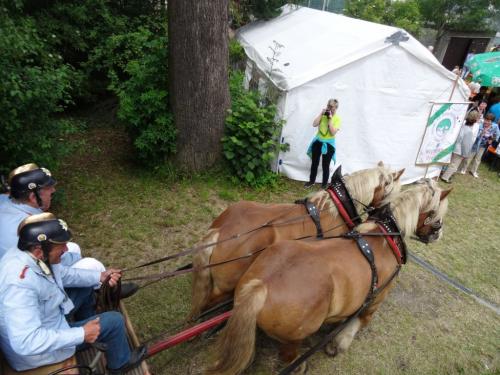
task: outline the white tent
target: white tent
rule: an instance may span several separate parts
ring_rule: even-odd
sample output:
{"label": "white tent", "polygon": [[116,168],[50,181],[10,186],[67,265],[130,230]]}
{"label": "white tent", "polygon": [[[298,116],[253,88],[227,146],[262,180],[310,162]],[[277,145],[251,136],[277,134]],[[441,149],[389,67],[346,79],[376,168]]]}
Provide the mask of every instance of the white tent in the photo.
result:
{"label": "white tent", "polygon": [[[431,52],[403,30],[308,8],[285,6],[281,16],[266,22],[255,22],[240,29],[237,36],[249,59],[247,66],[247,79],[258,73],[261,88],[270,82],[279,92],[278,105],[280,116],[287,121],[282,131],[282,142],[290,144],[290,151],[281,153],[274,168],[292,179],[305,181],[309,179],[310,159],[305,152],[316,131],[312,126],[313,120],[325,106],[328,98],[337,98],[340,103],[338,113],[342,120],[342,127],[337,136],[336,165],[331,164],[332,171],[341,163],[343,172],[350,173],[360,169],[372,167],[380,160],[394,169],[407,168],[402,181],[409,183],[424,176],[431,177],[439,174],[440,166],[416,166],[415,161],[433,102],[449,102],[456,76],[441,65]],[[460,79],[450,101],[466,102],[470,90]],[[317,179],[321,180],[321,162]],[[277,42],[284,47],[276,48]]]}

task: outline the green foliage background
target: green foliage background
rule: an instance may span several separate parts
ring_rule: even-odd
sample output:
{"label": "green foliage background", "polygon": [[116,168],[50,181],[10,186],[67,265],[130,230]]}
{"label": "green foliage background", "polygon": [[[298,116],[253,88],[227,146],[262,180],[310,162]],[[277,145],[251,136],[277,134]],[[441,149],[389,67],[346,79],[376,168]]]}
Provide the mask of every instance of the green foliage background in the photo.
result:
{"label": "green foliage background", "polygon": [[73,121],[60,121],[55,114],[98,101],[114,92],[120,100],[118,113],[129,131],[135,145],[138,159],[150,163],[160,163],[164,161],[165,155],[174,151],[175,132],[168,109],[166,53],[167,49],[165,9],[159,1],[138,1],[117,2],[106,0],[83,0],[78,2],[22,0],[11,1],[0,0],[0,76],[2,84],[0,88],[0,121],[2,128],[0,134],[0,173],[5,173],[16,166],[33,161],[51,168],[56,167],[61,158],[72,150],[67,141],[67,135],[78,131],[81,127]]}
{"label": "green foliage background", "polygon": [[241,180],[252,186],[259,186],[271,184],[275,181],[276,175],[270,171],[270,163],[277,155],[280,150],[286,151],[287,145],[279,143],[279,138],[284,121],[277,119],[277,109],[275,104],[269,103],[255,90],[246,91],[243,87],[243,73],[235,71],[231,74],[230,87],[232,106],[226,119],[225,135],[222,140],[224,156],[228,162],[231,172]]}
{"label": "green foliage background", "polygon": [[0,122],[2,128],[0,132],[0,171],[6,172],[10,167],[34,160],[46,165],[52,164],[68,148],[60,139],[76,129],[69,122],[55,120],[52,115],[63,110],[65,105],[71,102],[69,92],[72,86],[73,68],[63,62],[61,56],[47,47],[47,42],[37,33],[36,24],[31,18],[19,18],[5,7],[0,7],[0,21],[2,28],[0,35],[0,101]]}
{"label": "green foliage background", "polygon": [[[158,37],[147,29],[139,28],[130,39],[136,43],[129,43],[133,48],[137,46],[138,56],[130,59],[124,64],[123,71],[128,76],[128,80],[120,80],[116,70],[111,69],[110,74],[112,81],[110,87],[117,95],[120,101],[118,116],[125,124],[131,138],[139,160],[145,164],[157,166],[165,162],[166,157],[175,152],[176,130],[173,121],[173,117],[169,110],[168,101],[168,71],[167,40],[166,36]],[[110,38],[110,50],[117,46],[116,41],[120,46],[120,39]]]}
{"label": "green foliage background", "polygon": [[348,0],[346,3],[345,15],[373,22],[390,25],[402,28],[406,30],[415,36],[419,36],[422,21],[418,3],[419,0],[398,1],[378,0]]}
{"label": "green foliage background", "polygon": [[[149,166],[162,165],[175,151],[176,132],[169,108],[166,0],[134,0],[122,1],[100,0],[83,0],[75,2],[60,0],[0,0],[0,144],[0,173],[4,173],[21,164],[34,161],[52,168],[72,150],[67,141],[68,136],[82,130],[81,123],[60,119],[69,111],[82,108],[112,95],[119,99],[118,116],[132,140],[136,159]],[[422,26],[438,29],[438,37],[446,30],[484,31],[492,29],[500,8],[500,0],[414,0],[400,1],[378,0],[346,0],[345,14],[371,21],[402,27],[417,36]],[[255,93],[245,93],[232,82],[233,108],[226,124],[228,134],[224,139],[225,155],[237,176],[254,185],[263,176],[272,176],[261,168],[279,148],[274,142],[280,125],[274,121],[275,109]],[[238,28],[254,19],[268,19],[276,16],[287,0],[230,0],[231,25]],[[250,123],[258,124],[262,158],[259,162],[243,157],[231,157],[238,142],[251,145],[256,135],[242,128]],[[243,69],[244,50],[234,40],[230,44],[230,59],[233,70]],[[305,4],[303,0],[287,1],[296,4]],[[270,125],[269,133],[263,130]]]}

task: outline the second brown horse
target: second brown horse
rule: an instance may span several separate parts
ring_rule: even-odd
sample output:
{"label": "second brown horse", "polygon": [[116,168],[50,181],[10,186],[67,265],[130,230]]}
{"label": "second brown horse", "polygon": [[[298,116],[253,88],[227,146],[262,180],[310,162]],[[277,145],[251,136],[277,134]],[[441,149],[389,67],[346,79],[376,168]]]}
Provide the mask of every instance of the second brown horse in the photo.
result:
{"label": "second brown horse", "polygon": [[[216,363],[209,373],[229,375],[239,374],[247,367],[253,357],[255,342],[256,326],[260,327],[267,335],[281,342],[281,357],[286,362],[292,362],[298,355],[298,349],[302,340],[317,331],[323,323],[341,322],[357,312],[369,294],[372,283],[372,274],[370,266],[353,239],[326,239],[319,241],[283,241],[273,245],[260,255],[241,278],[235,291],[235,303],[233,313],[218,342]],[[400,194],[390,204],[395,220],[401,229],[401,233],[415,233],[425,241],[432,242],[440,238],[442,220],[447,208],[447,196],[450,191],[442,191],[435,181],[430,180]],[[402,261],[389,245],[390,240],[384,236],[370,236],[365,238],[371,248],[375,259],[374,263],[380,285],[389,285],[380,290],[376,297],[360,315],[354,317],[326,349],[331,354],[344,351],[348,348],[359,329],[368,323],[394,283],[392,277]],[[361,233],[376,233],[382,231],[375,222],[369,221],[356,228]]]}
{"label": "second brown horse", "polygon": [[[206,308],[231,297],[235,287],[241,277],[257,256],[259,251],[278,241],[316,235],[316,227],[302,204],[264,204],[255,202],[241,201],[227,208],[212,224],[208,233],[199,245],[208,247],[193,256],[193,266],[203,270],[193,273],[191,318],[195,317]],[[400,191],[400,177],[405,169],[394,173],[380,162],[376,168],[361,170],[345,177],[346,186],[352,198],[357,201],[356,205],[359,213],[362,205],[378,206],[382,200]],[[309,199],[318,208],[322,227],[329,231],[328,235],[344,233],[348,229],[327,191],[323,190],[312,195]],[[244,233],[269,222],[269,225],[244,235],[234,237],[239,233]],[[231,262],[211,268],[203,268],[210,264],[227,262]],[[230,261],[247,255],[247,258]]]}

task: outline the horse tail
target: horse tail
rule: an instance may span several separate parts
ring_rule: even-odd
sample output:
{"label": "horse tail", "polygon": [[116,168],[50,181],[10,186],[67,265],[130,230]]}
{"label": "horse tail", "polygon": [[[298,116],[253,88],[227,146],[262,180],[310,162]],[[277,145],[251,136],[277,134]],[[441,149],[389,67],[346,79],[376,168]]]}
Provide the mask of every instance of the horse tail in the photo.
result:
{"label": "horse tail", "polygon": [[[192,289],[191,311],[187,320],[195,319],[203,310],[209,301],[213,287],[213,282],[210,268],[206,268],[193,272]],[[210,262],[211,255],[216,245],[212,245],[196,253],[193,257],[193,267],[195,268],[207,266]],[[211,229],[199,244],[201,246],[208,244],[217,242],[219,235],[218,229]]]}
{"label": "horse tail", "polygon": [[235,297],[235,304],[232,315],[216,344],[215,355],[217,359],[213,367],[208,370],[207,374],[233,375],[241,373],[249,364],[252,361],[255,349],[255,341],[257,320],[257,316],[263,306],[267,296],[267,288],[261,280],[253,279],[242,287]]}

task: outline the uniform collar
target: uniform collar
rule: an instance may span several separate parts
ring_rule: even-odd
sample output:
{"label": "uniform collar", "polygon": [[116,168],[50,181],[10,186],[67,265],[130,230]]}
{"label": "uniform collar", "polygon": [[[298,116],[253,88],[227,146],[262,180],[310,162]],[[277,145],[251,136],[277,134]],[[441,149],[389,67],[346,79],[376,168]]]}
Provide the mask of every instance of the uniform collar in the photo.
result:
{"label": "uniform collar", "polygon": [[19,258],[26,262],[26,263],[32,271],[46,278],[51,281],[55,281],[53,277],[48,277],[54,275],[50,275],[46,274],[38,263],[38,259],[31,254],[31,253],[21,250],[17,249],[20,253]]}
{"label": "uniform collar", "polygon": [[40,208],[36,208],[24,203],[16,203],[11,199],[9,200],[11,207],[12,207],[29,215],[33,215],[42,213],[44,212]]}

